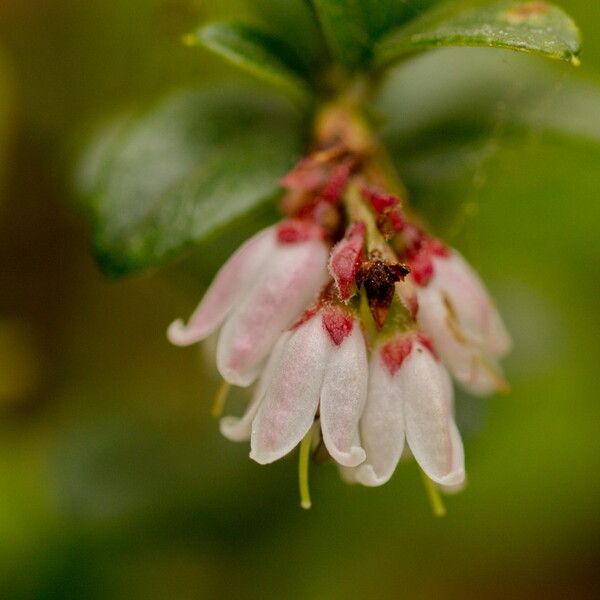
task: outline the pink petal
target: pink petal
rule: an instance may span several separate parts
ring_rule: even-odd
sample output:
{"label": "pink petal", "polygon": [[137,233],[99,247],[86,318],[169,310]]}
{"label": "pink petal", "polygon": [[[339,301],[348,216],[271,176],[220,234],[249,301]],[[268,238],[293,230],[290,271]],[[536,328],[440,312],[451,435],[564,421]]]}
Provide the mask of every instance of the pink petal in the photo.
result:
{"label": "pink petal", "polygon": [[333,347],[321,324],[321,319],[316,316],[294,330],[286,341],[273,368],[273,374],[252,426],[250,457],[261,464],[266,464],[274,461],[289,453],[304,437],[313,423],[319,401],[324,374]]}
{"label": "pink petal", "polygon": [[254,279],[261,267],[275,248],[275,228],[271,227],[260,232],[243,244],[223,266],[219,271],[202,300],[190,318],[186,326],[181,319],[175,321],[168,327],[167,336],[169,341],[175,345],[184,346],[192,344],[204,339],[219,327],[228,313]]}
{"label": "pink petal", "polygon": [[313,299],[327,280],[327,248],[323,242],[313,240],[292,244],[280,244],[253,285],[249,288],[243,301],[236,306],[221,331],[217,352],[217,366],[223,378],[235,385],[247,386],[255,380],[266,358],[280,334],[291,325]]}
{"label": "pink petal", "polygon": [[365,342],[359,324],[355,322],[351,332],[338,346],[332,344],[332,350],[325,374],[321,394],[320,408],[321,428],[323,439],[330,455],[341,465],[353,467],[363,462],[365,458],[365,451],[353,443],[358,436],[358,423],[365,404],[367,393],[368,369]]}

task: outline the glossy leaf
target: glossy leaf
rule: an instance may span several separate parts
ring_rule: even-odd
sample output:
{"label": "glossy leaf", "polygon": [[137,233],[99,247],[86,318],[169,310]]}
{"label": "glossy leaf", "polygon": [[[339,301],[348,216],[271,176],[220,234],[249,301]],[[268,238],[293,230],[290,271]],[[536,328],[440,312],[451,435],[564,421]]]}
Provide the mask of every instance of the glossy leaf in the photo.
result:
{"label": "glossy leaf", "polygon": [[408,1],[388,0],[314,0],[313,4],[332,55],[347,68],[354,69],[362,66],[370,60],[375,43],[381,35],[421,15],[424,11],[440,2],[440,0],[412,0]]}
{"label": "glossy leaf", "polygon": [[82,162],[79,175],[79,186],[94,226],[93,245],[99,262],[105,271],[116,275],[129,273],[160,264],[185,248],[219,230],[278,192],[278,178],[290,167],[300,150],[300,117],[290,106],[265,94],[242,89],[185,92],[168,99],[139,119],[129,118],[112,125],[91,146]]}
{"label": "glossy leaf", "polygon": [[307,66],[299,56],[282,41],[247,24],[228,22],[215,22],[202,27],[195,33],[185,37],[185,42],[191,45],[200,44],[255,76],[275,86],[300,103],[305,104],[310,100],[310,88],[305,78],[307,74]]}
{"label": "glossy leaf", "polygon": [[442,46],[480,46],[510,49],[578,63],[577,56],[580,50],[580,38],[578,29],[570,17],[559,8],[541,0],[518,2],[512,0],[482,4],[480,3],[448,3],[430,11],[407,26],[396,30],[384,37],[375,48],[375,63],[380,66],[393,62],[410,53]]}

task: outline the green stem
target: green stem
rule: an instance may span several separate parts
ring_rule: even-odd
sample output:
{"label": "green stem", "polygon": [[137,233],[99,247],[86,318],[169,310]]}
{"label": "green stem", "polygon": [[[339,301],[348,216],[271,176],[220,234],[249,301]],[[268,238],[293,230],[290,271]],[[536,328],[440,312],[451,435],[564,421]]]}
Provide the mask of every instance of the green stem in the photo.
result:
{"label": "green stem", "polygon": [[214,418],[219,418],[221,415],[231,386],[228,382],[223,380],[216,393],[214,397],[210,412]]}
{"label": "green stem", "polygon": [[308,476],[309,470],[309,462],[312,437],[312,427],[311,427],[300,443],[298,476],[299,480],[300,504],[303,509],[310,509],[312,505],[310,497],[309,480]]}
{"label": "green stem", "polygon": [[427,476],[423,470],[419,467],[419,469],[428,498],[434,515],[439,518],[446,516],[446,509],[439,490],[433,481]]}

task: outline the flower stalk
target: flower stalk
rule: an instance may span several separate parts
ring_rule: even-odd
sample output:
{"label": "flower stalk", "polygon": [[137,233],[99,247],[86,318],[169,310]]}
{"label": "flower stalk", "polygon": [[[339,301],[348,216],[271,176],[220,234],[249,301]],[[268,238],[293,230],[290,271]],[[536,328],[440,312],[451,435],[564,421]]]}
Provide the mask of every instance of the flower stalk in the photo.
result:
{"label": "flower stalk", "polygon": [[309,430],[300,443],[298,473],[299,481],[300,503],[302,508],[307,510],[311,508],[312,504],[310,496],[309,481],[309,463],[311,450],[312,436],[312,429]]}
{"label": "flower stalk", "polygon": [[223,379],[214,396],[213,402],[210,410],[211,414],[214,418],[219,418],[222,414],[225,404],[228,395],[231,388],[231,384]]}
{"label": "flower stalk", "polygon": [[419,468],[420,475],[434,516],[441,518],[445,517],[447,513],[446,508],[438,488],[430,478],[426,474],[423,470]]}

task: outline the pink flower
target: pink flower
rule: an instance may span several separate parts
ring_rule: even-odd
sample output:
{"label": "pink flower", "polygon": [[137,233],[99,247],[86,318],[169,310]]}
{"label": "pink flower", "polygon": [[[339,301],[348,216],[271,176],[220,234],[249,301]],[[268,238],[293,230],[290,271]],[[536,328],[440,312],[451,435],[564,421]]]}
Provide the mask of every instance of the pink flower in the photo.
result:
{"label": "pink flower", "polygon": [[365,463],[344,475],[367,486],[380,486],[390,479],[404,451],[405,441],[416,460],[427,476],[438,484],[452,486],[461,484],[464,479],[464,454],[461,438],[453,418],[453,394],[451,381],[445,369],[438,360],[428,339],[416,332],[400,334],[375,348],[370,359],[368,397],[360,423],[360,437],[367,456]]}
{"label": "pink flower", "polygon": [[[429,235],[421,226],[421,217],[412,210],[404,212],[402,199],[385,188],[402,189],[379,161],[379,148],[353,112],[336,103],[321,110],[316,120],[314,150],[279,181],[284,189],[280,204],[286,220],[259,233],[243,245],[222,268],[186,325],[180,319],[170,325],[167,335],[173,344],[188,345],[203,340],[218,329],[217,366],[226,382],[244,387],[256,382],[251,401],[242,417],[225,416],[219,421],[222,434],[233,441],[250,440],[250,457],[262,465],[276,461],[299,445],[299,484],[302,507],[309,507],[308,468],[311,452],[317,461],[331,457],[347,479],[369,486],[380,486],[389,480],[403,454],[411,454],[419,464],[436,515],[444,512],[436,490],[458,490],[465,482],[463,444],[454,419],[453,389],[447,367],[462,386],[475,393],[486,394],[505,385],[498,362],[510,349],[510,338],[482,282],[460,255]],[[222,386],[214,399],[212,414],[221,414],[229,385]]]}
{"label": "pink flower", "polygon": [[480,396],[507,388],[498,360],[510,350],[511,340],[495,306],[479,277],[458,252],[451,250],[434,240],[429,240],[410,261],[411,279],[416,285],[416,297],[418,305],[417,322],[422,329],[431,339],[437,351],[456,379],[465,389]]}
{"label": "pink flower", "polygon": [[368,369],[365,343],[359,322],[347,309],[336,306],[325,306],[316,311],[311,311],[295,326],[280,337],[257,386],[254,396],[244,416],[240,419],[225,417],[221,422],[221,432],[230,439],[239,440],[251,438],[251,458],[262,464],[270,463],[284,456],[297,446],[312,426],[319,413],[322,437],[329,454],[341,465],[352,467],[364,462],[365,452],[358,444],[358,422],[366,401]]}
{"label": "pink flower", "polygon": [[224,379],[233,385],[248,386],[255,380],[280,334],[285,331],[312,301],[327,280],[328,248],[323,239],[323,230],[312,222],[290,219],[258,233],[241,247],[221,269],[186,326],[181,320],[174,321],[168,329],[168,338],[175,345],[186,346],[202,340],[221,326],[217,349],[217,366]]}

